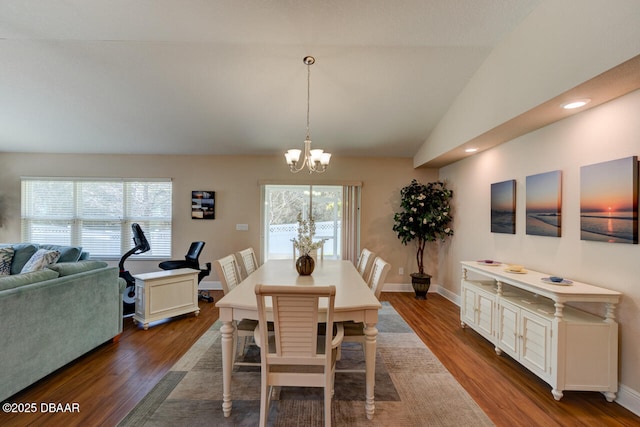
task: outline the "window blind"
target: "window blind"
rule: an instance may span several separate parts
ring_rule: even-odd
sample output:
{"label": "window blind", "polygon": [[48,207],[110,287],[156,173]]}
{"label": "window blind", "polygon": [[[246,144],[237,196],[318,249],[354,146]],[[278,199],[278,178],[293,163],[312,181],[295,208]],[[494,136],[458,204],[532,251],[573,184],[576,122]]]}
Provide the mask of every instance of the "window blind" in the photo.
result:
{"label": "window blind", "polygon": [[143,255],[139,258],[167,258],[171,256],[172,184],[171,179],[122,179],[22,177],[22,239],[26,242],[81,246],[95,258],[118,258],[134,246],[131,229],[132,222],[140,224],[152,249]]}

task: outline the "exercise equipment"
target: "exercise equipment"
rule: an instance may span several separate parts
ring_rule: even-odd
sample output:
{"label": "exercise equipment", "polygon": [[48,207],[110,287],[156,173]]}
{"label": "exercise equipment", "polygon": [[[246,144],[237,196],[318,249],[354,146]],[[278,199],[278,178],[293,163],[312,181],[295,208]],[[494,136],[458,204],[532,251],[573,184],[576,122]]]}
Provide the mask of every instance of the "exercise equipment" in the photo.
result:
{"label": "exercise equipment", "polygon": [[[186,255],[184,260],[172,260],[164,261],[159,264],[159,267],[164,270],[170,270],[184,268],[191,268],[199,271],[198,278],[198,284],[205,277],[209,275],[211,271],[211,262],[206,263],[206,268],[204,269],[200,268],[199,257],[206,243],[202,241],[196,241],[191,243],[190,247]],[[213,297],[211,297],[209,291],[198,291],[198,298],[209,302],[213,302]]]}
{"label": "exercise equipment", "polygon": [[124,267],[124,263],[130,256],[145,253],[151,249],[149,244],[139,224],[135,223],[131,224],[134,244],[135,246],[121,257],[119,264],[119,276],[126,281],[126,287],[123,296],[123,313],[125,316],[133,314],[135,311],[135,279]]}

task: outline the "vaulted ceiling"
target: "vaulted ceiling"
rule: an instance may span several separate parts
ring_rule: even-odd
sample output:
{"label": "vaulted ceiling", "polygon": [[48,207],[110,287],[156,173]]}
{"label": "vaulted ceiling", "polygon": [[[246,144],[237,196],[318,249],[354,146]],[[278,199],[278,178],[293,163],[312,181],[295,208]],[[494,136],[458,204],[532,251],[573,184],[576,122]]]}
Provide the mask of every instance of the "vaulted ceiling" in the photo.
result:
{"label": "vaulted ceiling", "polygon": [[313,54],[317,61],[311,68],[310,129],[314,146],[342,156],[389,156],[412,157],[491,50],[521,22],[540,1],[536,0],[329,0],[305,1],[225,0],[160,0],[154,1],[86,0],[7,0],[0,3],[0,152],[209,154],[224,155],[275,155],[289,148],[301,148],[306,132],[307,70],[302,57]]}

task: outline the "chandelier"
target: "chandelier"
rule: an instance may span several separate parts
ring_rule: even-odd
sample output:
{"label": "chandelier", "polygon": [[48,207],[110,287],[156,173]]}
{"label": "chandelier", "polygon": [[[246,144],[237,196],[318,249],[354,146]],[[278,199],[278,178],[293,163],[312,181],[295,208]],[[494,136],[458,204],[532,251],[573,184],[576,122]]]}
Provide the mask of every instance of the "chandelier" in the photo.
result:
{"label": "chandelier", "polygon": [[295,149],[289,149],[285,154],[286,161],[289,166],[292,173],[297,173],[307,167],[310,174],[314,172],[319,173],[325,172],[330,161],[331,153],[326,153],[321,149],[311,149],[310,128],[309,124],[310,98],[310,66],[315,63],[315,58],[311,56],[305,56],[302,61],[307,65],[307,105],[306,138],[304,142],[304,157],[300,161],[300,156],[303,150]]}

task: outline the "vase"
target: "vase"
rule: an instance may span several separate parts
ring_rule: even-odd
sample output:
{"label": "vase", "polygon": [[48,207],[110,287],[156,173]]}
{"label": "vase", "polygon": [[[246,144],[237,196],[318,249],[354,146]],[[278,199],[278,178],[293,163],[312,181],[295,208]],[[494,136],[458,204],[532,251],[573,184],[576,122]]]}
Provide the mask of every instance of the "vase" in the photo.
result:
{"label": "vase", "polygon": [[296,261],[296,269],[299,274],[303,276],[311,275],[315,267],[315,261],[310,255],[306,254],[299,257]]}
{"label": "vase", "polygon": [[430,282],[431,276],[427,274],[412,273],[411,276],[412,280],[412,284],[415,294],[415,298],[419,300],[426,300],[428,296],[426,296],[430,286]]}

